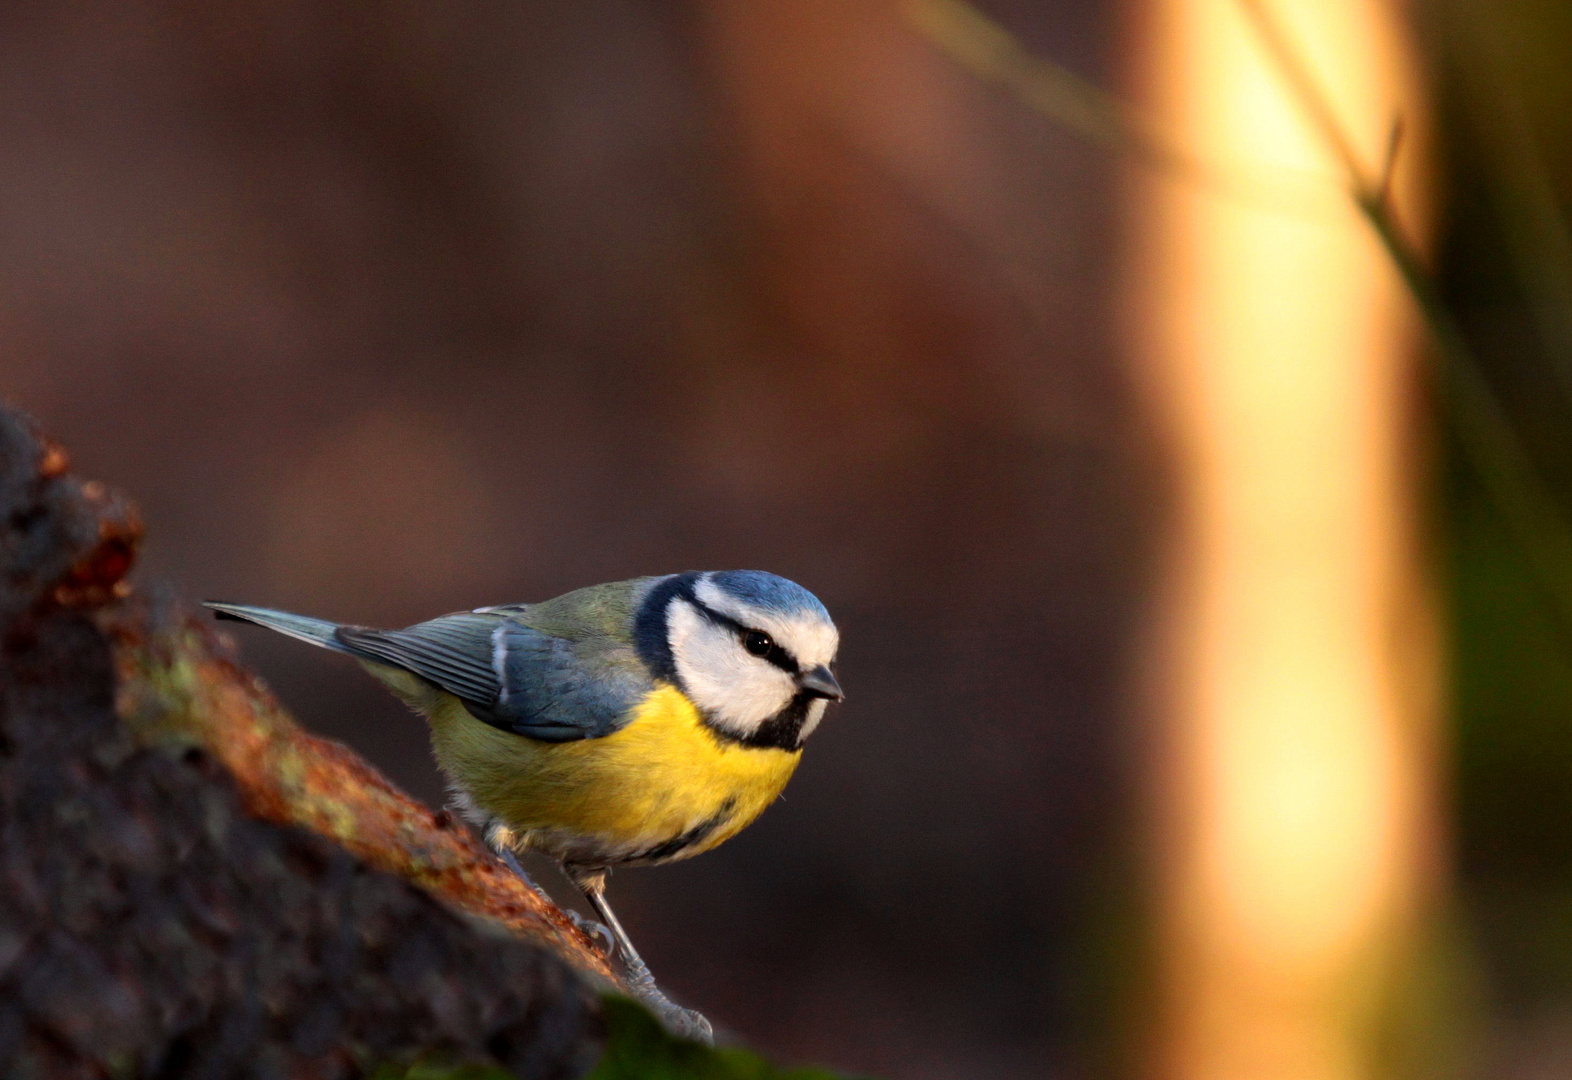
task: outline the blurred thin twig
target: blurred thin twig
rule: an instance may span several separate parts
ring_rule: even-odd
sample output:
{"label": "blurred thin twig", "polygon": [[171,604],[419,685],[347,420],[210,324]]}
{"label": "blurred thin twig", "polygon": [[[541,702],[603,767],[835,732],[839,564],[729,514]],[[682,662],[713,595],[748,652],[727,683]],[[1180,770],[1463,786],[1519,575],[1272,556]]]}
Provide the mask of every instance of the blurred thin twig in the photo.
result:
{"label": "blurred thin twig", "polygon": [[905,5],[909,17],[916,26],[971,72],[1009,87],[1029,105],[1097,144],[1135,154],[1188,173],[1200,166],[1146,129],[1121,101],[1063,67],[1029,53],[1014,36],[964,0],[912,0]]}
{"label": "blurred thin twig", "polygon": [[[1296,99],[1344,172],[1348,195],[1377,236],[1414,299],[1433,338],[1444,407],[1464,453],[1521,550],[1540,587],[1552,601],[1553,613],[1566,641],[1572,645],[1572,530],[1544,484],[1505,410],[1483,374],[1434,277],[1398,218],[1391,194],[1391,178],[1401,144],[1402,124],[1395,121],[1380,172],[1367,169],[1317,80],[1263,0],[1237,0]],[[964,0],[907,0],[906,9],[913,24],[967,70],[1011,89],[1025,104],[1094,142],[1206,187],[1247,194],[1255,188],[1179,147],[1117,99],[1066,68],[1031,54],[1007,31]]]}
{"label": "blurred thin twig", "polygon": [[1415,300],[1433,338],[1443,402],[1460,445],[1552,605],[1553,616],[1566,641],[1572,644],[1572,535],[1562,511],[1542,481],[1504,406],[1488,383],[1439,285],[1399,220],[1386,177],[1376,177],[1365,170],[1327,95],[1264,0],[1237,0],[1304,111],[1346,171],[1351,196],[1381,242]]}
{"label": "blurred thin twig", "polygon": [[1327,209],[1326,187],[1329,178],[1281,166],[1238,163],[1226,168],[1188,152],[1117,98],[1063,66],[1032,54],[1009,32],[964,0],[906,0],[904,7],[911,23],[973,75],[1007,88],[1030,107],[1095,144],[1134,157],[1150,167],[1225,196],[1296,217],[1313,217]]}

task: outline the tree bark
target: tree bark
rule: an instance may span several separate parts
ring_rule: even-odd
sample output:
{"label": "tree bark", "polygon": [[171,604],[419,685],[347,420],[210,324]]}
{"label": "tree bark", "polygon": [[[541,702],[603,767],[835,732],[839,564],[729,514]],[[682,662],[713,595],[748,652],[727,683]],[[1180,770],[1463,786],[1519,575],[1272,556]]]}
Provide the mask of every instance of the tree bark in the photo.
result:
{"label": "tree bark", "polygon": [[601,957],[558,911],[522,887],[456,822],[407,798],[348,749],[299,730],[260,684],[230,659],[225,639],[170,596],[136,597],[125,581],[142,532],[133,507],[101,486],[68,475],[66,456],[13,411],[0,407],[0,1070],[6,1077],[352,1077],[382,1064],[432,1058],[500,1065],[520,1077],[577,1077],[594,1065],[605,1039],[593,985],[613,978]]}

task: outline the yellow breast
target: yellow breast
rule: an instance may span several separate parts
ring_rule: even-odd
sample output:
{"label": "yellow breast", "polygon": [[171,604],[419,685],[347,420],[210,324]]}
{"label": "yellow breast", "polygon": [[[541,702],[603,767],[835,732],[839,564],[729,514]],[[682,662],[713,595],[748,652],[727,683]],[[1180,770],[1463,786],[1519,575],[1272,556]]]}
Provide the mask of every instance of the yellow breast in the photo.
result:
{"label": "yellow breast", "polygon": [[800,751],[749,747],[721,739],[703,723],[696,709],[675,686],[660,685],[645,698],[628,724],[608,737],[548,744],[502,731],[474,719],[457,698],[439,692],[426,708],[438,762],[483,812],[501,821],[517,834],[521,846],[541,850],[563,861],[582,864],[667,861],[707,851],[740,831],[778,797],[800,760]]}

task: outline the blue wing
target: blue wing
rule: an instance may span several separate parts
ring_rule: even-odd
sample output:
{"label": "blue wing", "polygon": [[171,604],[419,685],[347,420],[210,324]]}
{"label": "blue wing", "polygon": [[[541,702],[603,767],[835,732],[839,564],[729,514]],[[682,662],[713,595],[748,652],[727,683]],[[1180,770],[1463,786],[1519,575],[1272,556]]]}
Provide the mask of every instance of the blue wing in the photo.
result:
{"label": "blue wing", "polygon": [[595,640],[574,642],[537,631],[509,617],[514,611],[488,610],[450,615],[396,631],[340,626],[334,636],[347,651],[364,658],[409,670],[461,699],[471,714],[489,725],[540,741],[559,742],[602,737],[622,727],[652,684],[631,648]]}

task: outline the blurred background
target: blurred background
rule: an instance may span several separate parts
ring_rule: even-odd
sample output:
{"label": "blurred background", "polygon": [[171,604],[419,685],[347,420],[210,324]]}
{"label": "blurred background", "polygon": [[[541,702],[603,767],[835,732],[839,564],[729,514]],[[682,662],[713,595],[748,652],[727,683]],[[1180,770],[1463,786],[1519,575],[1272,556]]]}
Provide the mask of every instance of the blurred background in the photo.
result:
{"label": "blurred background", "polygon": [[[142,582],[381,626],[643,574],[752,566],[794,577],[823,598],[842,626],[845,703],[822,728],[784,801],[735,841],[695,862],[617,875],[611,896],[666,988],[776,1058],[892,1077],[1566,1077],[1572,1064],[1572,562],[1558,559],[1572,483],[1572,12],[1551,0],[1442,0],[1409,8],[1333,0],[990,0],[979,9],[889,0],[609,0],[356,4],[340,0],[92,0],[0,10],[0,388],[70,448],[78,471],[129,491],[151,523]],[[350,664],[260,632],[234,631],[244,655],[310,728],[348,742],[422,799],[445,799],[420,725]],[[1359,185],[1295,74],[1297,56],[1420,258],[1426,317],[1348,192]],[[1480,380],[1454,392],[1459,357]]]}

